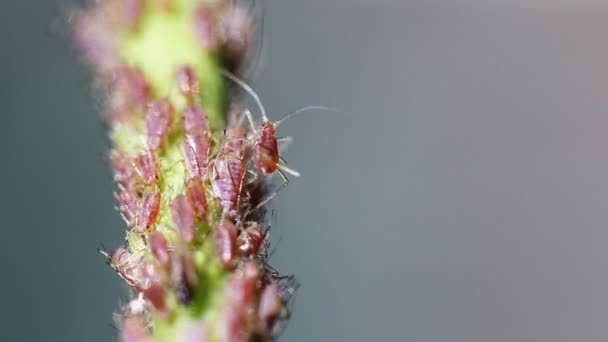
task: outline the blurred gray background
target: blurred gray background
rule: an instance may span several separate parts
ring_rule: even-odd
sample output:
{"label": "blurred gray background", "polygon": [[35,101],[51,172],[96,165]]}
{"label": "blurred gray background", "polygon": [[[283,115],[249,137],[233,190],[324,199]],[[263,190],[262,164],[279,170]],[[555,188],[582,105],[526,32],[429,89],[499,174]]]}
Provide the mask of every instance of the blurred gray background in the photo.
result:
{"label": "blurred gray background", "polygon": [[[347,114],[317,113],[298,117],[281,127],[281,134],[297,138],[285,157],[305,176],[292,182],[276,206],[274,240],[282,238],[272,261],[281,271],[295,273],[301,282],[293,317],[281,341],[422,341],[427,342],[605,341],[608,336],[608,108],[608,5],[605,1],[497,0],[306,0],[266,0],[265,58],[256,85],[274,119],[301,105],[324,104],[342,108]],[[1,1],[0,90],[1,221],[0,341],[112,341],[116,336],[110,320],[122,287],[95,249],[101,245],[115,246],[122,240],[124,225],[113,208],[112,183],[103,156],[107,143],[103,125],[89,93],[89,78],[57,26],[69,1]]]}

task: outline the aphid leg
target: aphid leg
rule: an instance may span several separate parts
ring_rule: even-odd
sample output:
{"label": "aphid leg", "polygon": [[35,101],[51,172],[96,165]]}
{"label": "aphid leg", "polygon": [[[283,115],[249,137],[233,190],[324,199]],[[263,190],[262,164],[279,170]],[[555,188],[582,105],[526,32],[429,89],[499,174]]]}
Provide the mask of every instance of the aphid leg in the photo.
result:
{"label": "aphid leg", "polygon": [[285,165],[286,163],[282,164],[279,164],[279,169],[277,170],[280,175],[285,182],[288,183],[288,180],[284,172],[289,174],[295,177],[300,177],[301,175],[301,173],[288,167]]}

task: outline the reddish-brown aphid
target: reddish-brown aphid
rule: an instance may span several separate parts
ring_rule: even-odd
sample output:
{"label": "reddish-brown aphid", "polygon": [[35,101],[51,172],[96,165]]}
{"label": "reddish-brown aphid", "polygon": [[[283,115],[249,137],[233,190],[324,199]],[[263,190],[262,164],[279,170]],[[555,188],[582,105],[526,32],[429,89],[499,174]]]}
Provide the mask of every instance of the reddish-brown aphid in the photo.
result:
{"label": "reddish-brown aphid", "polygon": [[112,90],[111,108],[116,109],[133,109],[129,107],[142,108],[149,102],[152,93],[151,88],[140,69],[123,67],[116,72],[114,86]]}
{"label": "reddish-brown aphid", "polygon": [[186,304],[192,300],[194,295],[194,289],[197,284],[198,280],[194,263],[190,254],[188,253],[181,253],[179,254],[174,254],[171,270],[171,279],[172,285],[176,293],[178,299],[181,303]]}
{"label": "reddish-brown aphid", "polygon": [[137,223],[135,227],[134,226],[134,231],[138,233],[143,233],[149,230],[156,221],[159,213],[161,196],[159,189],[154,189],[154,190],[146,194],[143,199],[139,214],[137,218]]}
{"label": "reddish-brown aphid", "polygon": [[263,290],[260,299],[258,309],[258,322],[260,329],[266,331],[270,330],[279,317],[284,306],[284,304],[280,295],[280,289],[277,283],[272,280]]}
{"label": "reddish-brown aphid", "polygon": [[216,226],[214,230],[214,235],[216,254],[221,265],[226,268],[232,267],[236,262],[236,243],[238,229],[235,225],[227,220],[221,220]]}
{"label": "reddish-brown aphid", "polygon": [[207,117],[200,107],[195,104],[186,108],[183,113],[186,134],[184,143],[184,147],[187,166],[191,177],[197,176],[204,180],[207,175],[207,171],[209,160],[209,142],[207,121]]}
{"label": "reddish-brown aphid", "polygon": [[234,216],[239,203],[243,182],[247,169],[247,165],[250,153],[249,144],[246,140],[247,131],[238,122],[230,126],[226,132],[224,144],[220,149],[215,159],[212,170],[212,184],[215,195],[219,198],[223,214]]}
{"label": "reddish-brown aphid", "polygon": [[249,323],[250,313],[254,310],[253,306],[257,287],[257,283],[260,275],[260,267],[254,262],[248,262],[242,265],[241,269],[231,276],[224,295],[226,299],[226,307],[223,313],[221,333],[223,341],[241,341],[246,340],[247,330]]}
{"label": "reddish-brown aphid", "polygon": [[213,9],[204,4],[200,4],[197,8],[194,14],[194,27],[195,33],[202,48],[209,51],[216,51],[219,45],[219,37],[217,20],[216,15],[216,10]]}
{"label": "reddish-brown aphid", "polygon": [[163,285],[159,283],[154,283],[142,291],[144,297],[152,306],[159,313],[164,316],[168,316],[168,308],[166,300],[166,293],[165,289]]}
{"label": "reddish-brown aphid", "polygon": [[200,91],[199,84],[194,71],[190,66],[182,66],[177,70],[176,74],[177,86],[181,94],[187,99],[191,101]]}
{"label": "reddish-brown aphid", "polygon": [[133,163],[135,170],[140,177],[143,181],[145,185],[153,185],[157,183],[159,179],[159,172],[157,166],[156,160],[153,153],[149,150],[145,150],[143,153],[136,157]]}
{"label": "reddish-brown aphid", "polygon": [[203,184],[202,180],[198,177],[194,177],[187,181],[186,188],[186,195],[191,206],[194,212],[197,219],[201,220],[205,220],[208,212],[208,205]]}
{"label": "reddish-brown aphid", "polygon": [[191,243],[194,239],[196,230],[195,213],[186,196],[182,195],[178,195],[171,203],[170,206],[171,214],[173,221],[177,227],[182,239],[185,243]]}
{"label": "reddish-brown aphid", "polygon": [[173,114],[173,108],[167,98],[154,101],[148,109],[146,117],[146,125],[148,146],[153,151],[158,149],[165,143],[170,127]]}
{"label": "reddish-brown aphid", "polygon": [[237,239],[238,243],[238,247],[242,255],[247,256],[254,256],[259,254],[260,250],[263,245],[265,240],[265,236],[262,227],[258,223],[254,222],[249,222],[247,227],[241,231]]}
{"label": "reddish-brown aphid", "polygon": [[279,164],[279,153],[275,127],[270,121],[264,121],[261,126],[254,144],[253,153],[254,161],[256,169],[263,174],[271,174],[278,170]]}
{"label": "reddish-brown aphid", "polygon": [[110,265],[127,284],[134,287],[140,285],[143,275],[143,271],[140,266],[138,261],[127,249],[120,247],[110,254],[102,250],[98,251],[109,260]]}
{"label": "reddish-brown aphid", "polygon": [[125,318],[122,323],[120,331],[121,341],[124,342],[151,342],[152,338],[147,328],[146,327],[147,325],[143,315],[132,315]]}
{"label": "reddish-brown aphid", "polygon": [[119,205],[118,209],[120,210],[121,215],[129,227],[135,226],[138,214],[137,200],[133,193],[125,188],[121,187],[121,192],[115,195],[118,201]]}
{"label": "reddish-brown aphid", "polygon": [[149,239],[150,248],[152,253],[161,265],[165,267],[169,265],[170,260],[170,256],[169,245],[163,234],[157,231],[157,232],[152,233]]}
{"label": "reddish-brown aphid", "polygon": [[135,182],[135,174],[131,160],[127,156],[115,149],[112,149],[109,154],[109,159],[112,166],[113,176],[115,181],[120,184],[124,187],[128,189],[132,189]]}
{"label": "reddish-brown aphid", "polygon": [[168,307],[167,307],[165,290],[163,285],[161,273],[162,272],[158,265],[148,260],[143,262],[143,276],[139,286],[139,290],[142,291],[143,297],[160,313],[164,315],[168,314]]}

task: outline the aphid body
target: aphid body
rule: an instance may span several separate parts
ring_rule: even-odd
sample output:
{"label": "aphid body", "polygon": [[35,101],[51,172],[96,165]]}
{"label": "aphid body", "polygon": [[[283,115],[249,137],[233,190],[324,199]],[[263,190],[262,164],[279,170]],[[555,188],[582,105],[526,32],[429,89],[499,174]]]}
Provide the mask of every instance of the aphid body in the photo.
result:
{"label": "aphid body", "polygon": [[133,228],[135,232],[139,233],[143,233],[151,228],[154,223],[155,225],[160,209],[160,205],[161,195],[158,187],[152,191],[146,194],[143,198],[139,214],[137,218],[135,227]]}
{"label": "aphid body", "polygon": [[199,177],[204,180],[207,175],[207,171],[209,160],[209,143],[207,117],[199,106],[193,105],[188,107],[183,111],[185,130],[185,135],[184,148],[187,166],[191,177]]}
{"label": "aphid body", "polygon": [[151,150],[158,150],[166,140],[171,124],[173,109],[170,103],[167,99],[162,99],[156,101],[149,106],[146,118],[146,125],[148,145]]}

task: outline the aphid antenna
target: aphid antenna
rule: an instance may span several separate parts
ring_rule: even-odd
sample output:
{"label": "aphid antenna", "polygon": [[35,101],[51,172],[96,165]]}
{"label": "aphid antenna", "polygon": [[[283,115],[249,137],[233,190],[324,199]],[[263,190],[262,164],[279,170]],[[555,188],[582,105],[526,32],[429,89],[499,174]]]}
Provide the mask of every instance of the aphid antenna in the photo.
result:
{"label": "aphid antenna", "polygon": [[295,177],[300,177],[301,175],[301,173],[288,167],[287,166],[285,162],[282,164],[278,165],[279,169],[278,171],[281,176],[284,179],[282,180],[287,180],[287,178],[283,172],[287,173]]}
{"label": "aphid antenna", "polygon": [[226,77],[238,85],[248,93],[254,100],[259,108],[261,114],[264,121],[269,121],[265,109],[261,100],[257,93],[253,89],[253,88],[244,81],[238,77],[226,70],[221,69],[221,73]]}
{"label": "aphid antenna", "polygon": [[102,244],[100,248],[97,248],[97,252],[101,254],[101,255],[107,259],[106,261],[109,263],[112,257],[106,250],[106,247]]}
{"label": "aphid antenna", "polygon": [[282,124],[282,123],[296,115],[300,114],[301,113],[314,110],[322,111],[339,112],[339,113],[343,112],[335,108],[324,106],[314,105],[310,105],[312,106],[305,106],[295,110],[287,113],[280,119],[275,122],[274,123],[275,128]]}

